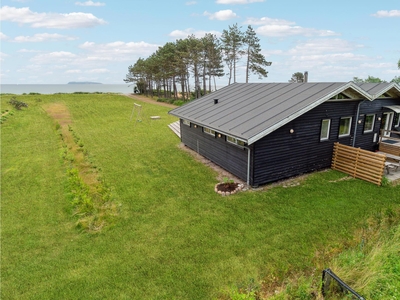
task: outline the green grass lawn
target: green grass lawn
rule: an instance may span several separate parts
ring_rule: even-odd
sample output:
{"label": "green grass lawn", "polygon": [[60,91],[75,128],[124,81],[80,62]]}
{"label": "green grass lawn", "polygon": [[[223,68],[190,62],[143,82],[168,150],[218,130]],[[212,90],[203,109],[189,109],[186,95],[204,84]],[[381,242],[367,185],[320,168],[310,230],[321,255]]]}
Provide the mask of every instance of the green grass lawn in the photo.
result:
{"label": "green grass lawn", "polygon": [[[221,296],[227,289],[254,280],[259,282],[271,275],[283,278],[295,272],[320,272],[328,264],[335,249],[343,249],[369,217],[388,208],[398,207],[400,203],[399,186],[379,187],[357,179],[341,180],[346,175],[333,171],[321,172],[311,175],[299,185],[291,188],[277,187],[262,191],[246,191],[224,198],[214,192],[217,174],[178,148],[180,141],[166,125],[177,119],[167,114],[168,108],[135,101],[142,105],[141,122],[130,121],[134,101],[124,96],[112,95],[17,95],[18,100],[28,103],[29,107],[19,111],[14,110],[1,126],[1,299],[211,299]],[[112,189],[121,211],[115,222],[96,234],[82,232],[75,227],[76,220],[68,199],[66,166],[60,157],[61,142],[54,121],[44,111],[43,106],[54,102],[66,104],[72,116],[72,128],[82,141],[93,165],[100,170],[100,175]],[[2,111],[11,107],[7,102],[11,96],[1,95]],[[150,120],[153,115],[161,116],[159,120]]]}

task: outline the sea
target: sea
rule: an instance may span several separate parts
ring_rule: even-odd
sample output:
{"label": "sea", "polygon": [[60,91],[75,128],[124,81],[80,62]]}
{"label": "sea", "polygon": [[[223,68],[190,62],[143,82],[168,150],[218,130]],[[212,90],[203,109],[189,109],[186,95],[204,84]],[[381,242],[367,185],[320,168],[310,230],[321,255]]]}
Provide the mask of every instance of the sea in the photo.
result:
{"label": "sea", "polygon": [[130,84],[81,84],[76,84],[0,84],[0,93],[5,94],[23,94],[36,93],[45,94],[68,93],[76,93],[80,92],[95,93],[97,92],[102,93],[119,93],[126,94],[133,93],[134,85]]}

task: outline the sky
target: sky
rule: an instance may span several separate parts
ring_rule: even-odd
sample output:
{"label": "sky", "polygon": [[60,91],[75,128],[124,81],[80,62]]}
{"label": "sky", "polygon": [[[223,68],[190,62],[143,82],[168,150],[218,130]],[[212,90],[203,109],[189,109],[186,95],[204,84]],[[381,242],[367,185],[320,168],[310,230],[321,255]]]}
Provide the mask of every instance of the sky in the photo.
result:
{"label": "sky", "polygon": [[[193,34],[200,39],[206,33],[212,33],[220,37],[223,31],[236,23],[244,32],[250,24],[256,32],[260,42],[262,53],[272,65],[267,67],[269,77],[261,79],[253,75],[249,82],[288,82],[294,73],[308,71],[309,82],[349,82],[355,77],[364,78],[372,76],[388,81],[400,75],[397,63],[400,58],[400,0],[365,1],[353,0],[318,1],[314,0],[198,0],[192,1],[168,0],[80,0],[1,0],[0,56],[2,84],[63,84],[72,81],[91,81],[106,84],[123,84],[129,67],[140,58],[146,58],[168,42],[173,42]],[[243,58],[238,64],[237,82],[245,82],[245,63]],[[217,79],[217,85],[227,85],[228,76]]]}

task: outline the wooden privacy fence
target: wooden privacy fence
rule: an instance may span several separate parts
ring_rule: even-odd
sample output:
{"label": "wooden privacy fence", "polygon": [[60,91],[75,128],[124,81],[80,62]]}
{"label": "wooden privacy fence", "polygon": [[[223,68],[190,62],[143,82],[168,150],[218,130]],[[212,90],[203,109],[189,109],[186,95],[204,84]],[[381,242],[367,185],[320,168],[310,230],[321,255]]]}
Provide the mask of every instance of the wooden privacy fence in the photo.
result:
{"label": "wooden privacy fence", "polygon": [[369,151],[340,144],[336,142],[334,148],[331,168],[343,172],[352,176],[375,184],[380,185],[384,171],[386,156]]}

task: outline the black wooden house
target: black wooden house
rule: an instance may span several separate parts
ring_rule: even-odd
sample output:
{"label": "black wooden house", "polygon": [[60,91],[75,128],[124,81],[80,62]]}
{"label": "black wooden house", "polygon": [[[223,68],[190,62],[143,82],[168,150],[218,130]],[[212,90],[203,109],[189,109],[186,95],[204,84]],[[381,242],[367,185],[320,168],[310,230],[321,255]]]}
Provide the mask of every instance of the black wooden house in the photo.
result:
{"label": "black wooden house", "polygon": [[179,118],[182,143],[245,181],[252,186],[256,186],[305,173],[329,167],[331,163],[334,141],[372,151],[377,149],[380,129],[400,130],[400,86],[394,83],[358,84],[350,83],[235,83],[171,111],[170,114]]}

